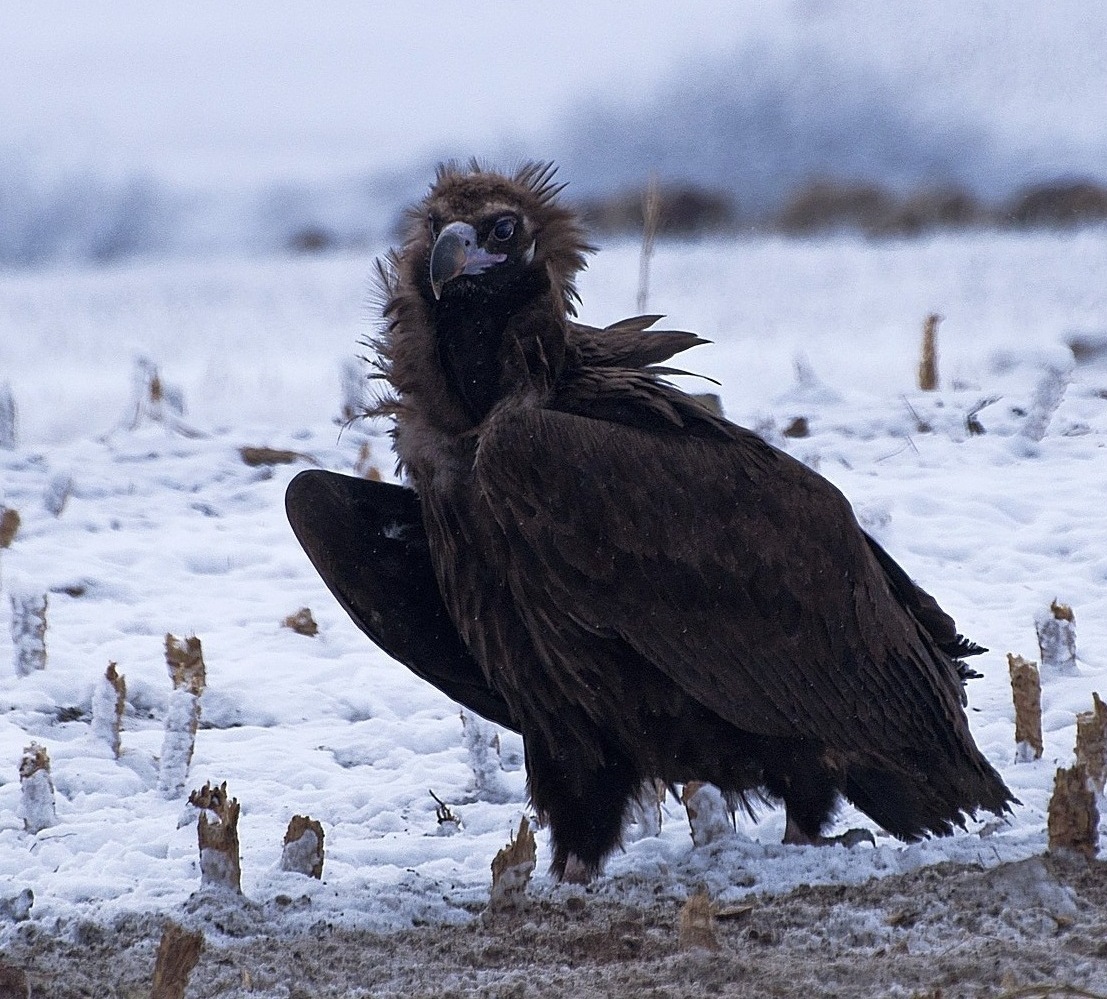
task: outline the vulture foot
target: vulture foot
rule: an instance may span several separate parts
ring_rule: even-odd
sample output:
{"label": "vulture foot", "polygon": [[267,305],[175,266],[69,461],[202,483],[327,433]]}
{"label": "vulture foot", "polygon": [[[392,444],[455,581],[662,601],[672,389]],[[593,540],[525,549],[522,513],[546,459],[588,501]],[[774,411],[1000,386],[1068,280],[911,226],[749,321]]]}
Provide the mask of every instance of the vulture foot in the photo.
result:
{"label": "vulture foot", "polygon": [[840,845],[849,848],[865,843],[876,846],[875,837],[871,831],[863,828],[852,828],[838,835],[828,837],[820,835],[812,836],[803,832],[793,820],[789,817],[782,842],[787,845],[804,845],[819,846]]}

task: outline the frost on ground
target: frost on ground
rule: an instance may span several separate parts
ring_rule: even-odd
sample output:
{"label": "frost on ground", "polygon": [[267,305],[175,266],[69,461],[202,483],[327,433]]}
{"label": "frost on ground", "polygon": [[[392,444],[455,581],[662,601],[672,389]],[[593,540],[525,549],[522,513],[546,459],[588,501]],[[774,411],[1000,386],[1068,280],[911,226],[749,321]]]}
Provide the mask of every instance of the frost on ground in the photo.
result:
{"label": "frost on ground", "polygon": [[[1107,438],[1107,356],[1068,346],[1107,328],[1107,239],[1091,232],[1070,237],[944,239],[908,244],[838,241],[659,248],[650,293],[672,311],[671,324],[712,338],[687,365],[718,379],[725,411],[818,469],[848,494],[862,522],[990,653],[972,662],[984,674],[967,688],[973,735],[1022,803],[1004,820],[982,817],[951,838],[904,846],[875,831],[875,846],[783,847],[780,810],[716,821],[699,847],[679,798],[649,799],[625,848],[589,890],[552,885],[545,830],[536,830],[537,864],[522,904],[486,917],[493,859],[528,814],[521,740],[472,718],[374,649],[332,599],[292,537],[283,513],[283,488],[300,467],[390,469],[387,438],[344,414],[344,364],[364,332],[365,259],[188,264],[0,277],[0,370],[23,414],[15,448],[0,450],[0,505],[20,515],[0,569],[0,961],[24,971],[39,995],[146,995],[162,927],[170,918],[206,936],[189,995],[647,995],[984,995],[1049,981],[1104,992],[1104,867],[1045,861],[1047,805],[1057,769],[1072,764],[1077,716],[1107,692],[1107,529],[1102,510]],[[1017,756],[1007,653],[1040,659],[1036,621],[1055,604],[1072,608],[1074,662],[1041,672],[1041,752]],[[221,786],[236,803],[241,895],[201,887],[197,810],[186,805],[190,791]],[[637,247],[600,255],[583,285],[586,320],[608,323],[632,309]],[[179,390],[189,421],[126,421],[135,341]],[[175,695],[165,662],[166,633],[200,638],[206,670],[198,714]],[[36,832],[25,829],[19,763],[32,742],[48,750],[55,810]],[[285,837],[294,816],[311,816],[326,836],[320,878],[286,869]],[[717,951],[679,950],[680,907],[701,887],[716,907]],[[12,593],[48,595],[44,668],[28,667]],[[941,391],[914,388],[921,322],[940,310]],[[107,665],[126,677],[117,747]],[[305,607],[318,625],[313,636],[282,624]],[[173,787],[163,796],[167,727],[196,741],[168,740]],[[246,445],[294,462],[244,462]],[[61,474],[69,482],[65,503],[43,504]],[[864,816],[844,807],[839,829],[866,826]]]}
{"label": "frost on ground", "polygon": [[[473,918],[459,925],[430,925],[389,932],[350,929],[322,918],[294,937],[282,931],[282,913],[311,907],[305,899],[282,895],[266,906],[219,898],[196,900],[186,921],[205,932],[204,950],[192,976],[187,996],[313,999],[364,996],[422,999],[548,997],[682,999],[714,994],[738,997],[963,997],[1107,994],[1107,865],[1034,858],[989,869],[946,863],[857,885],[804,886],[780,895],[746,894],[744,905],[714,906],[714,949],[682,945],[678,917],[687,897],[664,886],[643,895],[640,885],[611,884],[596,890],[546,888],[496,918]],[[106,925],[78,919],[61,934],[44,933],[31,923],[6,946],[3,960],[24,970],[34,994],[60,999],[105,995],[146,997],[164,919],[126,916]]]}

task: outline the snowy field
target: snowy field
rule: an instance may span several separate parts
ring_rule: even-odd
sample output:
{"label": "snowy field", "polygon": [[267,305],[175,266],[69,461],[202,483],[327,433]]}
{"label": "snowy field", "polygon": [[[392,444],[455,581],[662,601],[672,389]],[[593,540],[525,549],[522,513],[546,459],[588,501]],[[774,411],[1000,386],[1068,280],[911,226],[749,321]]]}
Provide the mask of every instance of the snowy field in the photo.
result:
{"label": "snowy field", "polygon": [[[126,913],[178,913],[199,885],[196,819],[183,794],[167,800],[156,787],[170,685],[162,650],[165,632],[201,638],[208,676],[188,788],[224,781],[241,804],[242,891],[266,912],[266,933],[292,932],[319,923],[385,929],[468,920],[488,896],[490,861],[527,811],[519,738],[501,732],[500,766],[478,784],[457,707],[376,650],[343,614],[303,556],[283,516],[283,489],[296,470],[314,465],[350,472],[363,446],[386,477],[392,461],[380,427],[337,426],[343,370],[372,324],[367,256],[195,261],[0,274],[0,385],[9,382],[19,413],[17,448],[0,452],[0,503],[19,511],[23,524],[0,564],[0,945],[32,924],[54,933],[80,922],[108,923]],[[693,848],[682,807],[669,799],[660,836],[629,841],[592,892],[631,900],[683,894],[703,883],[722,904],[807,883],[854,883],[947,860],[992,865],[1045,851],[1045,810],[1056,767],[1071,763],[1076,712],[1090,709],[1092,690],[1107,694],[1107,231],[1072,235],[942,237],[920,242],[770,241],[662,246],[654,261],[649,308],[714,341],[684,357],[684,366],[718,380],[727,415],[761,431],[841,486],[869,530],[989,653],[972,663],[986,675],[969,686],[972,732],[1022,803],[1008,820],[974,822],[959,836],[907,846],[878,834],[875,849],[781,847],[783,812],[738,819],[734,837],[704,849]],[[1044,678],[1044,758],[1016,765],[1006,652],[1038,658],[1033,619],[1056,598],[1075,608],[1080,675]],[[583,280],[584,320],[602,325],[633,312],[638,249],[619,245],[599,254]],[[17,678],[9,629],[11,593],[49,593],[46,669]],[[136,356],[148,357],[187,403],[188,437],[149,420],[131,430]],[[57,795],[57,823],[32,836],[20,816],[19,758],[33,740],[49,749]],[[327,857],[321,882],[278,870],[283,832],[294,813],[323,823]],[[127,679],[120,759],[90,729],[92,692],[110,660]],[[922,321],[938,311],[941,391],[923,394],[913,387]],[[294,465],[247,467],[237,450],[246,444],[291,449],[306,456]],[[304,605],[316,616],[320,634],[306,638],[279,623]],[[461,829],[441,836],[431,790],[461,818]],[[549,855],[539,832],[538,895],[559,892],[543,874]],[[58,515],[45,502],[68,478],[69,497]],[[785,438],[780,431],[802,415],[810,436]],[[1075,335],[1102,351],[1068,349]],[[847,809],[841,827],[866,821]],[[985,432],[969,434],[969,413]]]}

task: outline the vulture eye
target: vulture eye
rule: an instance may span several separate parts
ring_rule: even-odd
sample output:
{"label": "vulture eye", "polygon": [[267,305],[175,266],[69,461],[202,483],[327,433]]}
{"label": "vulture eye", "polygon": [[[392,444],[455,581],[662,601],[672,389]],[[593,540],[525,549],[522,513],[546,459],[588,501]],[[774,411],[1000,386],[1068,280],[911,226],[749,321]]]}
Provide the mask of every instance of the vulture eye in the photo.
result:
{"label": "vulture eye", "polygon": [[514,233],[515,227],[515,221],[510,217],[503,217],[496,222],[492,230],[492,235],[497,241],[504,242],[510,239]]}
{"label": "vulture eye", "polygon": [[431,235],[436,238],[438,235],[441,227],[438,219],[435,215],[431,214],[427,216],[427,222]]}

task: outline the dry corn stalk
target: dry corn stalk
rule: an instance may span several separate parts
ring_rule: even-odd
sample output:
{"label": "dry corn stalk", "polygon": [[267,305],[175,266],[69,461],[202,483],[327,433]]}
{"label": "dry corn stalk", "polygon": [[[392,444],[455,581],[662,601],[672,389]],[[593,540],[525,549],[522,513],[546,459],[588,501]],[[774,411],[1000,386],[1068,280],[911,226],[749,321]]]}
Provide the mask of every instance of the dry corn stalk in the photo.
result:
{"label": "dry corn stalk", "polygon": [[918,370],[918,385],[921,391],[936,391],[939,386],[937,340],[937,328],[943,317],[935,313],[931,313],[926,318],[924,324],[920,360]]}
{"label": "dry corn stalk", "polygon": [[690,896],[680,911],[678,923],[678,936],[679,946],[683,949],[701,948],[718,951],[719,947],[715,926],[715,907],[706,890],[702,887]]}
{"label": "dry corn stalk", "polygon": [[188,931],[171,921],[164,930],[157,952],[151,995],[151,999],[184,999],[190,975],[198,961],[204,942],[202,933]]}
{"label": "dry corn stalk", "polygon": [[33,742],[24,750],[20,765],[21,799],[20,808],[26,832],[36,834],[56,824],[55,791],[50,770],[50,761],[46,748]]}
{"label": "dry corn stalk", "polygon": [[489,904],[494,907],[514,903],[524,894],[536,864],[536,842],[528,820],[524,814],[521,818],[517,833],[508,844],[497,853],[491,864],[492,884]]}
{"label": "dry corn stalk", "polygon": [[1026,660],[1016,654],[1008,653],[1008,660],[1015,714],[1016,762],[1029,762],[1040,758],[1043,751],[1041,719],[1041,686],[1039,670],[1035,662]]}
{"label": "dry corn stalk", "polygon": [[1098,836],[1099,816],[1095,793],[1084,766],[1079,763],[1067,769],[1057,768],[1054,789],[1048,808],[1048,839],[1050,852],[1074,853],[1093,860],[1098,850]]}
{"label": "dry corn stalk", "polygon": [[191,792],[189,802],[201,810],[198,819],[198,838],[202,888],[228,889],[240,894],[241,870],[237,829],[240,807],[238,800],[228,797],[227,785],[224,781],[219,787],[213,787],[207,783],[198,791]]}
{"label": "dry corn stalk", "polygon": [[162,751],[159,770],[159,789],[165,798],[174,798],[181,794],[186,786],[201,710],[201,697],[206,681],[206,672],[200,640],[195,635],[182,640],[168,633],[165,639],[165,653],[168,671],[173,687],[169,697]]}
{"label": "dry corn stalk", "polygon": [[289,615],[281,621],[281,626],[308,637],[313,637],[317,635],[319,630],[318,625],[308,607],[304,607]]}
{"label": "dry corn stalk", "polygon": [[473,774],[473,792],[479,800],[500,804],[510,801],[513,795],[503,779],[499,732],[493,724],[464,709],[461,713],[463,729],[463,743],[467,751],[468,762]]}
{"label": "dry corn stalk", "polygon": [[1107,707],[1096,692],[1092,692],[1093,710],[1086,712],[1080,712],[1076,715],[1077,731],[1075,752],[1077,763],[1084,766],[1097,793],[1103,795],[1107,781]]}
{"label": "dry corn stalk", "polygon": [[702,847],[734,835],[734,827],[730,810],[720,790],[712,784],[695,781],[685,784],[682,790],[681,799],[687,811],[691,835],[695,846]]}
{"label": "dry corn stalk", "polygon": [[1041,656],[1041,667],[1044,674],[1077,675],[1076,654],[1075,618],[1072,608],[1055,600],[1051,604],[1048,612],[1037,616],[1035,623]]}
{"label": "dry corn stalk", "polygon": [[284,838],[280,866],[281,870],[295,872],[321,880],[324,858],[324,833],[321,823],[309,817],[297,815],[290,821]]}
{"label": "dry corn stalk", "polygon": [[0,506],[0,549],[9,548],[17,533],[21,523],[21,518],[17,510],[4,506]]}
{"label": "dry corn stalk", "polygon": [[48,662],[45,641],[47,626],[48,594],[32,591],[12,592],[10,596],[11,612],[10,624],[14,656],[14,669],[17,676],[24,677],[38,670],[44,670]]}
{"label": "dry corn stalk", "polygon": [[636,302],[639,315],[645,313],[648,302],[650,267],[660,221],[661,196],[659,182],[656,174],[651,172],[643,197],[643,224],[642,243],[640,252],[639,283]]}
{"label": "dry corn stalk", "polygon": [[7,450],[14,450],[16,446],[17,432],[17,414],[14,396],[9,382],[4,382],[0,387],[0,449]]}
{"label": "dry corn stalk", "polygon": [[108,743],[117,759],[121,752],[121,734],[122,720],[125,706],[126,688],[125,678],[117,672],[116,662],[109,662],[104,676],[99,679],[94,687],[92,699],[92,716],[91,729],[94,736]]}

